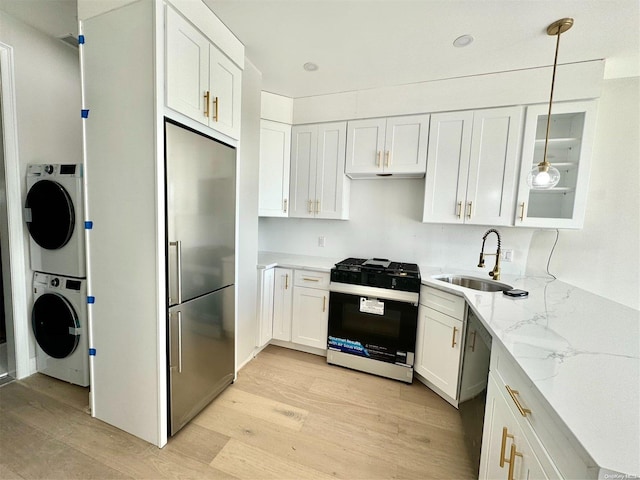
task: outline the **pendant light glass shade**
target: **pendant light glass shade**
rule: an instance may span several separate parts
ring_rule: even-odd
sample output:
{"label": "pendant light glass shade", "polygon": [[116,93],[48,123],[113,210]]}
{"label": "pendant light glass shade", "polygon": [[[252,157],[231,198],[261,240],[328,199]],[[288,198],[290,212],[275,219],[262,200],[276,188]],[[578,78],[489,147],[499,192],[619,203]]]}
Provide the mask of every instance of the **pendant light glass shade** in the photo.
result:
{"label": "pendant light glass shade", "polygon": [[541,190],[553,188],[559,183],[560,177],[560,173],[557,168],[548,163],[545,166],[542,162],[541,164],[534,166],[529,173],[527,179],[528,186],[532,189],[537,189]]}
{"label": "pendant light glass shade", "polygon": [[543,158],[542,162],[532,168],[527,177],[527,183],[530,189],[537,190],[544,190],[553,188],[559,183],[560,177],[560,172],[547,161],[547,155],[553,98],[558,55],[559,45],[561,33],[565,32],[571,28],[573,24],[573,18],[563,18],[550,25],[547,29],[547,34],[557,36],[550,95]]}

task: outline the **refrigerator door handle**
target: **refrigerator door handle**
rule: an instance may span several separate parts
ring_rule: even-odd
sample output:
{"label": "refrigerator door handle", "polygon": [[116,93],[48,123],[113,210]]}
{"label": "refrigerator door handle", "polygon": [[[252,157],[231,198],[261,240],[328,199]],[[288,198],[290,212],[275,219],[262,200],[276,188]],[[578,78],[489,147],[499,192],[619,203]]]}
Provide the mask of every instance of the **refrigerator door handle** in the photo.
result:
{"label": "refrigerator door handle", "polygon": [[169,269],[170,290],[169,293],[169,305],[182,304],[182,254],[181,241],[169,241],[169,248],[176,246],[176,270],[175,274],[176,284],[176,290],[177,298],[175,302],[171,295],[171,286],[173,286],[173,275],[171,275],[171,269]]}
{"label": "refrigerator door handle", "polygon": [[174,341],[177,340],[177,365],[178,373],[182,373],[182,311],[176,311],[177,321],[177,337],[173,335],[174,329],[174,313],[170,312],[169,315],[168,341],[169,345],[169,357],[168,361],[170,370],[176,368],[176,360]]}
{"label": "refrigerator door handle", "polygon": [[182,373],[182,312],[178,310],[177,314],[178,320],[178,373]]}

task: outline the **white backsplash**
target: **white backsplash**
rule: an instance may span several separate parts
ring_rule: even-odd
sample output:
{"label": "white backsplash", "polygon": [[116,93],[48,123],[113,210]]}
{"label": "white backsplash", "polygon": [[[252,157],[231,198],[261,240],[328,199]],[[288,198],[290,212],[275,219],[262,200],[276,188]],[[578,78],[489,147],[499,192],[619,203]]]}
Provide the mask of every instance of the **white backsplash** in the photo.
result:
{"label": "white backsplash", "polygon": [[[342,258],[350,257],[381,257],[393,260],[428,265],[476,270],[480,276],[488,274],[494,263],[493,257],[487,257],[485,269],[477,268],[483,234],[494,225],[485,226],[426,224],[421,222],[424,191],[424,179],[386,179],[357,180],[351,181],[350,219],[346,221],[284,218],[261,218],[259,224],[259,247],[261,251],[284,252],[294,254]],[[524,228],[496,227],[501,235],[503,249],[512,249],[514,253],[513,263],[501,263],[503,273],[516,274],[525,274],[528,252],[533,230]],[[486,252],[495,252],[496,244],[495,235],[490,235],[486,242]],[[317,241],[322,235],[325,239],[325,247],[319,247]]]}

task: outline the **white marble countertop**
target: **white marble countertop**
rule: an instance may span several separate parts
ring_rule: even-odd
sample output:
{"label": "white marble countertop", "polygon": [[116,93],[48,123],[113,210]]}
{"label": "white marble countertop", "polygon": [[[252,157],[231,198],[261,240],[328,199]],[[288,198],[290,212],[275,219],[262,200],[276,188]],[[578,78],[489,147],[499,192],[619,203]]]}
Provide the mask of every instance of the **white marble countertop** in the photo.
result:
{"label": "white marble countertop", "polygon": [[276,266],[284,268],[288,268],[329,272],[337,262],[343,260],[343,258],[334,258],[294,255],[284,253],[268,252],[259,252],[257,268],[262,269],[272,268]]}
{"label": "white marble countertop", "polygon": [[[551,278],[504,276],[499,281],[530,292],[527,298],[511,298],[500,293],[481,292],[435,280],[433,276],[445,274],[462,274],[488,279],[488,269],[465,271],[420,265],[422,284],[463,295],[493,337],[507,350],[586,452],[603,471],[616,472],[640,479],[640,312],[631,308]],[[259,254],[259,269],[277,266],[327,271],[340,259],[298,256],[266,252]]]}

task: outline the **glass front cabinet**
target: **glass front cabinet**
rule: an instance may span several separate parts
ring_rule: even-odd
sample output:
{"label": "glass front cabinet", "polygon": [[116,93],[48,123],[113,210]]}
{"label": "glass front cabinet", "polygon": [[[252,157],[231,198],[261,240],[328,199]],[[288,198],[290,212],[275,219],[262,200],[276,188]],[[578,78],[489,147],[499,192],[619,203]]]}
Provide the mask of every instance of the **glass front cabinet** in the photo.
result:
{"label": "glass front cabinet", "polygon": [[531,106],[527,108],[523,141],[521,169],[514,223],[517,226],[549,228],[583,228],[588,189],[591,152],[594,136],[597,107],[596,100],[578,102],[554,103],[552,109],[547,160],[560,171],[561,177],[559,184],[554,188],[546,190],[531,190],[527,184],[527,176],[532,167],[543,160],[548,111],[548,104]]}

